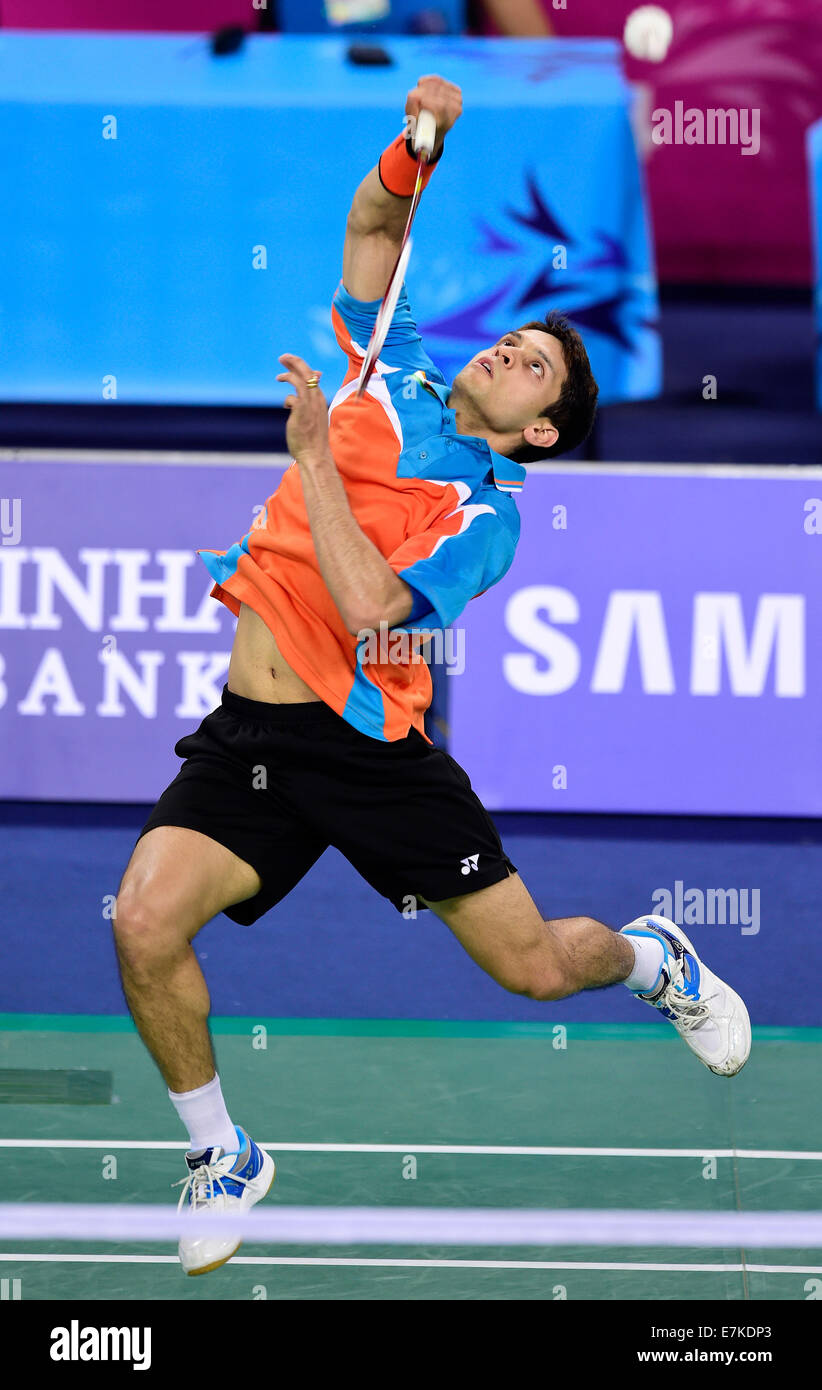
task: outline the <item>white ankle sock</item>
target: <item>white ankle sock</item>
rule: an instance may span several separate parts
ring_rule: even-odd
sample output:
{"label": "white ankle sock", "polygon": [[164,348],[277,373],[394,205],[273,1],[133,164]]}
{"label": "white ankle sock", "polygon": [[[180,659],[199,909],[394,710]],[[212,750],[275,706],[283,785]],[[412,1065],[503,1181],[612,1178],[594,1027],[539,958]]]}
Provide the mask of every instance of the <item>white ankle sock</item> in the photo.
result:
{"label": "white ankle sock", "polygon": [[623,983],[634,992],[650,992],[658,981],[661,967],[665,959],[666,954],[664,946],[658,937],[651,935],[631,932],[623,933],[632,945],[635,953],[635,964],[633,970]]}
{"label": "white ankle sock", "polygon": [[237,1152],[238,1146],[237,1134],[228,1114],[222,1094],[219,1076],[215,1075],[210,1082],[194,1090],[177,1094],[169,1090],[168,1094],[184,1126],[189,1132],[192,1151],[219,1144],[226,1153]]}

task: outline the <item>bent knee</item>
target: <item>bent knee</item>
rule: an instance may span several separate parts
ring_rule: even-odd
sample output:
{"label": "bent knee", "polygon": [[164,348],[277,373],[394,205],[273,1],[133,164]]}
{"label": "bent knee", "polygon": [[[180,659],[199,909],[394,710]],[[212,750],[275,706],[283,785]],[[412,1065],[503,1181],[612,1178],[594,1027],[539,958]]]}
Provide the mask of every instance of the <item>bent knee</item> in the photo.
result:
{"label": "bent knee", "polygon": [[504,970],[496,977],[499,983],[509,992],[543,1002],[560,999],[573,992],[563,971],[556,962],[541,955],[537,958],[520,963],[515,967]]}
{"label": "bent knee", "polygon": [[572,991],[565,977],[558,973],[548,973],[534,978],[524,992],[529,998],[539,1001],[544,1002],[566,998]]}
{"label": "bent knee", "polygon": [[123,887],[116,899],[112,916],[112,929],[120,959],[133,966],[173,956],[188,944],[190,937],[181,918],[172,913],[160,893],[149,883],[137,888]]}

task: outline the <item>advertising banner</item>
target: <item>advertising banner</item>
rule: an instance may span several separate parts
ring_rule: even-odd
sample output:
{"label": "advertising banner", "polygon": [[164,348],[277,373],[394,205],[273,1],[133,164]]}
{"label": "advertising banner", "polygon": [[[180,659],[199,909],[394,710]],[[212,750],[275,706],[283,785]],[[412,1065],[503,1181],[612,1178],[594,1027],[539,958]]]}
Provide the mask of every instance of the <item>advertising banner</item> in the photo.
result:
{"label": "advertising banner", "polygon": [[466,767],[482,800],[491,809],[799,816],[822,814],[822,470],[566,465],[530,472],[521,499],[522,535],[514,565],[500,585],[471,604],[463,615],[465,671],[449,682],[452,754]]}
{"label": "advertising banner", "polygon": [[[572,465],[531,468],[521,497],[522,535],[514,563],[503,582],[470,603],[454,627],[431,645],[436,679],[448,698],[451,749],[489,809],[788,815],[822,814],[822,470]],[[228,667],[234,619],[209,593],[211,580],[195,549],[226,549],[241,537],[280,480],[283,457],[162,463],[102,460],[44,458],[0,464],[0,797],[48,800],[153,801],[179,767],[172,746],[218,703]]]}
{"label": "advertising banner", "polygon": [[280,480],[283,459],[262,459],[256,468],[242,459],[235,468],[219,457],[210,465],[119,462],[111,455],[108,461],[30,460],[0,464],[0,795],[4,798],[152,803],[180,768],[173,744],[218,705],[227,670],[235,620],[223,605],[209,597],[212,582],[196,548],[227,549],[243,535]]}

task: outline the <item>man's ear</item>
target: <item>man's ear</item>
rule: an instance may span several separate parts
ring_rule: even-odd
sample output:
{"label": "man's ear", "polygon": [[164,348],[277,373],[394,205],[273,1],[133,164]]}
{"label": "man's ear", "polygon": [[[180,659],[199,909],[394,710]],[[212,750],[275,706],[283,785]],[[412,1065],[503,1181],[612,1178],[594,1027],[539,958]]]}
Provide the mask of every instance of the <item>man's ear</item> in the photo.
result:
{"label": "man's ear", "polygon": [[552,447],[557,441],[559,437],[559,433],[548,417],[541,416],[533,423],[525,427],[523,431],[523,439],[527,444],[544,449]]}

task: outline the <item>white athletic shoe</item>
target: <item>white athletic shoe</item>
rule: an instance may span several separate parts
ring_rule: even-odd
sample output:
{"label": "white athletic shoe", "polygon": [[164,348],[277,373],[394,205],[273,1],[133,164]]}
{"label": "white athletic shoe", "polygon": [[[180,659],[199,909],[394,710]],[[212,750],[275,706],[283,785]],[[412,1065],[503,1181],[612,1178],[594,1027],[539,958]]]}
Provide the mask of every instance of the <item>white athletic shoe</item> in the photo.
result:
{"label": "white athletic shoe", "polygon": [[622,934],[654,936],[664,945],[665,957],[658,980],[651,992],[636,992],[636,997],[650,1004],[669,1019],[686,1044],[707,1067],[718,1075],[732,1076],[738,1073],[747,1061],[751,1047],[751,1028],[749,1016],[743,1000],[700,961],[691,942],[679,926],[662,916],[643,916],[622,929]]}
{"label": "white athletic shoe", "polygon": [[[234,1211],[246,1211],[267,1194],[276,1176],[274,1160],[237,1126],[238,1152],[225,1153],[219,1145],[185,1154],[190,1175],[174,1186],[184,1184],[178,1207],[180,1211],[187,1204],[188,1210],[200,1215],[204,1212],[224,1213]],[[216,1269],[231,1258],[242,1243],[241,1238],[228,1232],[210,1237],[181,1238],[178,1249],[180,1261],[187,1275],[198,1275]]]}

